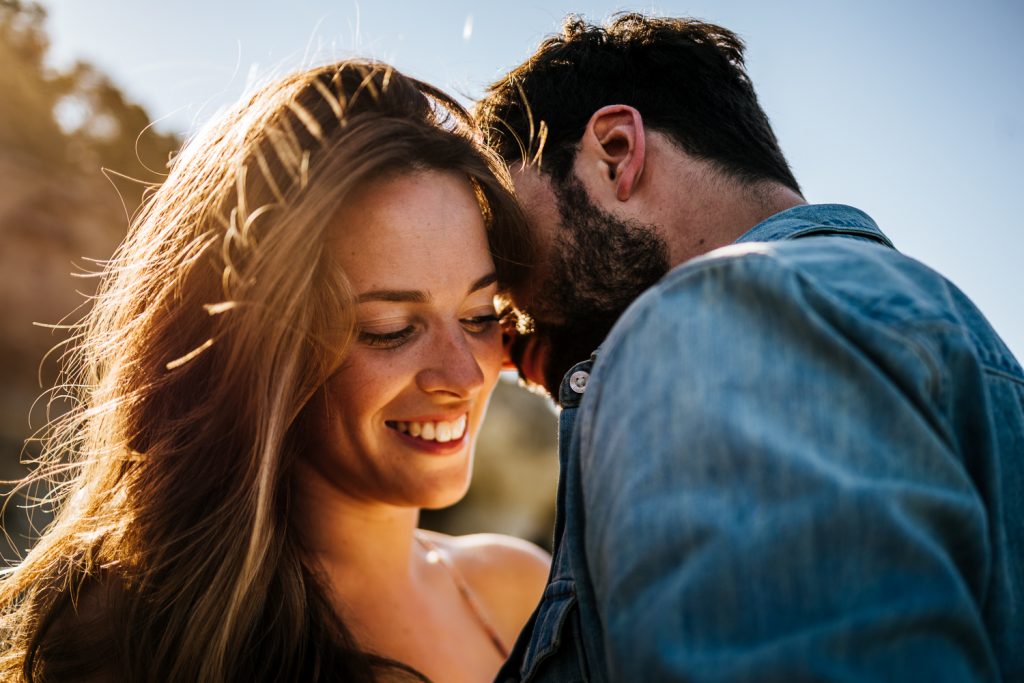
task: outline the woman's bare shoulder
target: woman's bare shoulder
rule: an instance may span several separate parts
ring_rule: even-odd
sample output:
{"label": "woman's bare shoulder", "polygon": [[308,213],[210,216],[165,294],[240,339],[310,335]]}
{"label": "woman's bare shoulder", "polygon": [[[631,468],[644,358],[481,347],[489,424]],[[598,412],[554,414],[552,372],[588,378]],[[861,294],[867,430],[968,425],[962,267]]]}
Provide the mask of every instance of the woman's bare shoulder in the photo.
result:
{"label": "woman's bare shoulder", "polygon": [[507,644],[511,644],[539,602],[548,578],[551,556],[535,544],[515,537],[492,533],[450,536],[433,532],[423,532],[426,537],[446,552],[486,610]]}
{"label": "woman's bare shoulder", "polygon": [[520,576],[525,582],[543,585],[546,581],[551,559],[547,552],[531,542],[512,536],[490,533],[484,533],[456,536],[427,532],[435,543],[445,548],[467,578],[476,577],[484,582],[494,580],[503,584]]}

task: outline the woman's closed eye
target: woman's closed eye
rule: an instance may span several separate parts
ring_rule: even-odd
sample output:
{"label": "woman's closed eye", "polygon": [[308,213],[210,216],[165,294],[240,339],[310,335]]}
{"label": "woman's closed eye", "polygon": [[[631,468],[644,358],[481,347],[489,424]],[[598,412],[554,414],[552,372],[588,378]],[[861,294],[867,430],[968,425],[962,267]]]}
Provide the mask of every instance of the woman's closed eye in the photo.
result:
{"label": "woman's closed eye", "polygon": [[460,321],[466,330],[474,334],[482,334],[498,327],[500,319],[497,313],[493,312],[492,313],[464,318]]}
{"label": "woman's closed eye", "polygon": [[360,342],[370,347],[387,349],[396,348],[407,342],[412,337],[415,332],[415,326],[408,325],[403,328],[392,331],[373,331],[365,329],[360,329],[358,337]]}
{"label": "woman's closed eye", "polygon": [[[415,337],[422,325],[417,323],[409,323],[397,328],[393,325],[368,325],[360,329],[358,333],[359,342],[371,348],[386,349],[392,349],[397,348],[405,344]],[[474,335],[483,335],[499,328],[500,324],[500,317],[494,310],[481,314],[460,318],[459,322],[466,331]]]}

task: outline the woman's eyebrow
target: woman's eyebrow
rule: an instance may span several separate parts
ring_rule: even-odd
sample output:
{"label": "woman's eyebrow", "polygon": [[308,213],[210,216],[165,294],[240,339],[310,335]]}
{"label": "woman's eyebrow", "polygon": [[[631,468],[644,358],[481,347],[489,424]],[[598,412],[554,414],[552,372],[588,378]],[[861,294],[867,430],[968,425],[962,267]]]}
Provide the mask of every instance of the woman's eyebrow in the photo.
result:
{"label": "woman's eyebrow", "polygon": [[416,290],[372,290],[359,295],[357,299],[357,303],[362,303],[370,301],[379,301],[400,302],[423,303],[428,302],[430,298],[428,294],[422,291]]}
{"label": "woman's eyebrow", "polygon": [[[428,303],[431,298],[430,293],[419,290],[372,290],[361,294],[357,297],[357,303],[362,303],[372,301],[402,302],[413,303]],[[468,293],[472,293],[489,286],[497,281],[496,272],[491,272],[475,281],[469,288]]]}
{"label": "woman's eyebrow", "polygon": [[467,293],[472,293],[484,288],[496,282],[498,277],[494,271],[476,280],[471,286]]}

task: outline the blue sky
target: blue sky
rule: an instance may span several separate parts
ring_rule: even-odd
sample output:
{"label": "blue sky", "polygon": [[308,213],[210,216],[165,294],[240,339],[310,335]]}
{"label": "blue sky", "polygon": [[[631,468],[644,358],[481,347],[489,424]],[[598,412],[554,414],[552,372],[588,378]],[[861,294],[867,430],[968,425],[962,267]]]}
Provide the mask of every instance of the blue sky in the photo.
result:
{"label": "blue sky", "polygon": [[467,103],[503,72],[523,60],[544,35],[556,31],[564,14],[575,12],[595,20],[624,9],[699,17],[733,29],[747,41],[748,70],[808,201],[850,203],[870,213],[902,251],[938,269],[974,299],[1019,358],[1024,358],[1024,276],[1019,265],[1024,254],[1024,220],[1019,202],[1024,186],[1024,52],[1019,37],[1024,31],[1024,4],[1016,0],[901,0],[754,2],[728,0],[627,5],[596,2],[371,2],[300,0],[290,2],[94,0],[51,0],[41,3],[50,11],[51,61],[61,67],[80,57],[98,65],[167,129],[186,133],[242,94],[250,81],[313,62],[355,55],[374,56],[459,95]]}

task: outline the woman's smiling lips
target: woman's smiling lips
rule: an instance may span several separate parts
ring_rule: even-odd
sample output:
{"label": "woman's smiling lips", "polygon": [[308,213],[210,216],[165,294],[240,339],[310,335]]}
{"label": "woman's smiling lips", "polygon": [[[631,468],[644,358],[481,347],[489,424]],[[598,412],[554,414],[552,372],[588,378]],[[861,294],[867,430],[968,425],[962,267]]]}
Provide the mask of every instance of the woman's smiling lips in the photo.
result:
{"label": "woman's smiling lips", "polygon": [[468,415],[465,413],[453,418],[424,417],[410,420],[389,420],[384,423],[405,443],[425,452],[433,454],[448,454],[460,451],[466,440]]}

